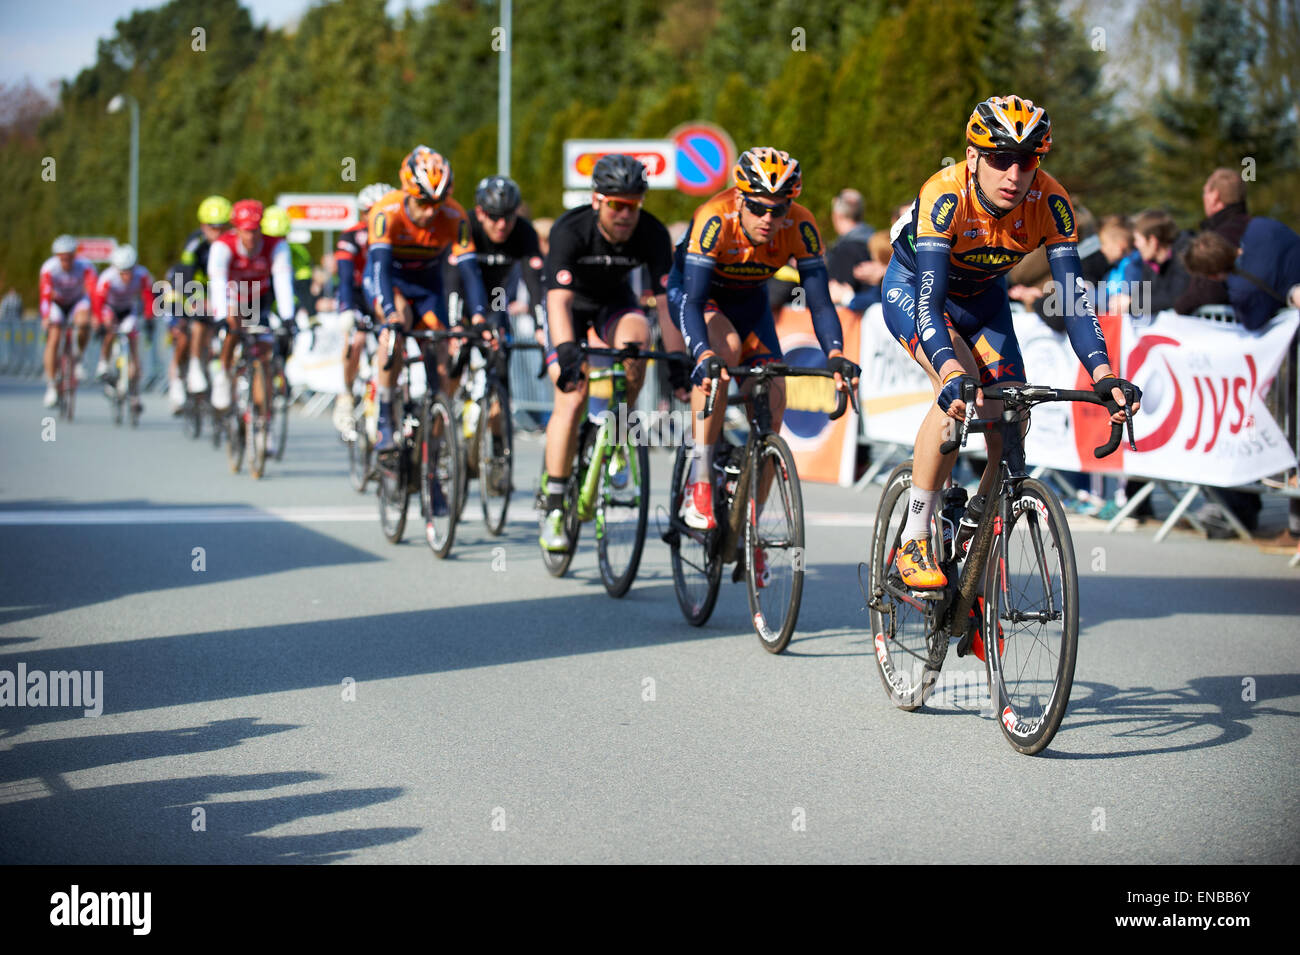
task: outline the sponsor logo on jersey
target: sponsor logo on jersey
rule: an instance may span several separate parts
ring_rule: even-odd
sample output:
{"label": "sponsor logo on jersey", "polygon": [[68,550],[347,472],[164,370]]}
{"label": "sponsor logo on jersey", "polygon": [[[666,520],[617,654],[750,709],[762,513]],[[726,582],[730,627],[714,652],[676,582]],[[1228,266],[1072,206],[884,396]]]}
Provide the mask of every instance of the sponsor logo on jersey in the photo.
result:
{"label": "sponsor logo on jersey", "polygon": [[717,267],[717,271],[723,274],[731,276],[753,276],[765,278],[774,273],[777,267],[755,262],[749,263],[720,263]]}
{"label": "sponsor logo on jersey", "polygon": [[1063,196],[1054,195],[1049,198],[1048,203],[1059,232],[1064,237],[1069,237],[1073,234],[1074,228],[1073,214],[1068,202]]}
{"label": "sponsor logo on jersey", "polygon": [[901,291],[897,288],[891,288],[887,294],[887,300],[891,303],[896,303],[900,297]]}
{"label": "sponsor logo on jersey", "polygon": [[1018,230],[1022,229],[1024,225],[1023,217],[1014,221],[1013,225],[1013,229]]}
{"label": "sponsor logo on jersey", "polygon": [[963,237],[970,239],[976,238],[983,235],[987,235],[987,231],[983,229],[971,229],[962,233]]}
{"label": "sponsor logo on jersey", "polygon": [[804,221],[799,224],[799,232],[804,245],[810,255],[819,255],[821,251],[819,238],[816,230],[812,223]]}
{"label": "sponsor logo on jersey", "polygon": [[1022,253],[1005,250],[984,249],[957,254],[956,258],[963,264],[993,268],[1009,267],[1017,262],[1023,257]]}
{"label": "sponsor logo on jersey", "polygon": [[713,216],[706,223],[701,233],[700,244],[702,251],[707,252],[712,251],[718,240],[721,230],[722,222],[720,216]]}
{"label": "sponsor logo on jersey", "polygon": [[941,196],[935,203],[930,216],[935,229],[939,231],[946,231],[951,223],[952,216],[957,207],[958,201],[957,194],[948,193]]}
{"label": "sponsor logo on jersey", "polygon": [[561,269],[556,274],[556,282],[561,285],[566,286],[570,285],[572,281],[572,275],[570,271],[566,269]]}
{"label": "sponsor logo on jersey", "polygon": [[1026,201],[1038,201],[1042,196],[1041,190],[1031,189],[1026,196]]}
{"label": "sponsor logo on jersey", "polygon": [[542,257],[534,256],[529,259],[528,263],[531,269],[540,270],[543,266],[543,262]]}
{"label": "sponsor logo on jersey", "polygon": [[377,238],[381,239],[386,238],[386,230],[388,222],[386,213],[381,212],[375,215],[373,222],[373,228]]}

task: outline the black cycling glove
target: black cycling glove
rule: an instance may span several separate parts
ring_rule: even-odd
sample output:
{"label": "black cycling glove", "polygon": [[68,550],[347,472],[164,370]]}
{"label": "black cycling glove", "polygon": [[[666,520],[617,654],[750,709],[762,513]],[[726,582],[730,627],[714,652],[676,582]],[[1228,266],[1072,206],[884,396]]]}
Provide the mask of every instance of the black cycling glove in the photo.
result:
{"label": "black cycling glove", "polygon": [[563,391],[571,391],[572,387],[582,380],[581,366],[583,359],[582,349],[577,342],[565,342],[556,346],[556,361],[560,370],[557,382],[557,386]]}
{"label": "black cycling glove", "polygon": [[723,367],[723,362],[716,354],[708,353],[696,363],[690,378],[691,382],[698,387],[702,387],[704,381],[709,378],[718,379]]}
{"label": "black cycling glove", "polygon": [[938,405],[945,413],[949,411],[953,401],[961,399],[968,404],[975,400],[978,384],[973,377],[962,373],[954,373],[945,382],[937,400]]}
{"label": "black cycling glove", "polygon": [[854,378],[860,378],[861,370],[859,366],[841,355],[828,359],[828,368],[833,373],[839,373],[846,384],[850,384]]}
{"label": "black cycling glove", "polygon": [[1142,392],[1137,386],[1123,379],[1112,375],[1103,378],[1093,384],[1093,391],[1105,401],[1105,406],[1110,415],[1115,413],[1122,408],[1113,398],[1112,389],[1119,388],[1128,406],[1141,402]]}
{"label": "black cycling glove", "polygon": [[674,353],[674,359],[670,359],[667,364],[667,376],[670,390],[688,389],[690,385],[689,359],[688,354],[684,353]]}

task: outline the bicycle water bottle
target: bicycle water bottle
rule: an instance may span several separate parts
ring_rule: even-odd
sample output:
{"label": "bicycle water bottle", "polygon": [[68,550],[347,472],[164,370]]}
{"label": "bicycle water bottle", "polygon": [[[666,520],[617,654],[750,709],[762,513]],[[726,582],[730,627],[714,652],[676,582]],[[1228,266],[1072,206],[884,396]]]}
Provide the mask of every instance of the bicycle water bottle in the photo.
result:
{"label": "bicycle water bottle", "polygon": [[463,410],[463,432],[466,440],[472,440],[476,432],[476,429],[481,411],[479,404],[473,400],[466,400]]}
{"label": "bicycle water bottle", "polygon": [[986,495],[978,494],[969,499],[958,526],[955,541],[955,546],[960,556],[964,557],[968,551],[970,542],[983,515],[987,500]]}

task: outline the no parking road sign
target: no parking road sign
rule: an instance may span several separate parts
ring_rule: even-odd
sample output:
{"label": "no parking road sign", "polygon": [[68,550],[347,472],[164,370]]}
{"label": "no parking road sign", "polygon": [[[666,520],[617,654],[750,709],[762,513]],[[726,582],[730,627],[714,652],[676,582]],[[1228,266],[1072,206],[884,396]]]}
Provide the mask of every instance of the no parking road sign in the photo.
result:
{"label": "no parking road sign", "polygon": [[736,156],[734,143],[726,132],[713,124],[698,122],[677,127],[670,135],[676,147],[677,186],[684,193],[697,196],[711,195],[726,187]]}

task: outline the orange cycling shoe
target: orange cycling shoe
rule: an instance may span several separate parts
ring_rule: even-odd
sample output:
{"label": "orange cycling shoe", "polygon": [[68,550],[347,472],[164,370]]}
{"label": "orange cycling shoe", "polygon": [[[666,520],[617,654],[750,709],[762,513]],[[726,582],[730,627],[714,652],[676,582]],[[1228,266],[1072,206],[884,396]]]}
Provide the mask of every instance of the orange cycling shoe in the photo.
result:
{"label": "orange cycling shoe", "polygon": [[936,563],[930,551],[930,542],[926,540],[913,540],[907,542],[898,553],[896,559],[896,566],[905,586],[917,590],[941,589],[947,586],[947,579]]}

